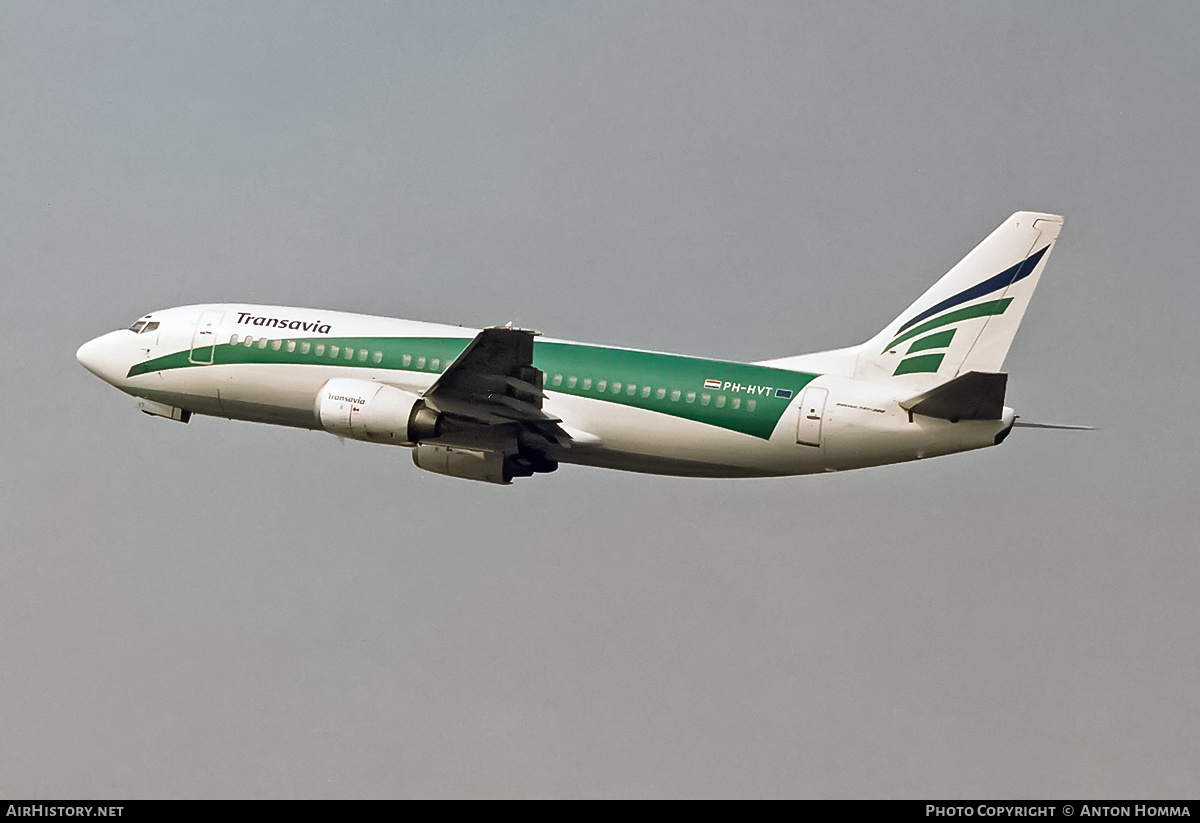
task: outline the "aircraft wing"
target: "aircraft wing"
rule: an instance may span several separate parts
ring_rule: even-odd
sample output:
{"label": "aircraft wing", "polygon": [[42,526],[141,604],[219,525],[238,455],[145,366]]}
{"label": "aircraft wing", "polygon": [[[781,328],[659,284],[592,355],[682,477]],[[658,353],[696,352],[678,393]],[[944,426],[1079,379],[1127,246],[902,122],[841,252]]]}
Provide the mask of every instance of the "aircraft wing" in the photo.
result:
{"label": "aircraft wing", "polygon": [[570,448],[571,438],[559,425],[561,421],[543,411],[543,373],[533,366],[534,331],[502,327],[481,330],[462,353],[422,396],[426,405],[442,417],[442,428],[436,443],[446,446],[502,452],[517,475],[554,469],[561,451]]}
{"label": "aircraft wing", "polygon": [[541,409],[541,374],[532,364],[534,332],[525,330],[502,328],[489,328],[481,331],[458,357],[423,395],[426,402],[443,412],[471,417],[490,422],[492,413],[506,419],[521,420],[536,420],[549,418]]}

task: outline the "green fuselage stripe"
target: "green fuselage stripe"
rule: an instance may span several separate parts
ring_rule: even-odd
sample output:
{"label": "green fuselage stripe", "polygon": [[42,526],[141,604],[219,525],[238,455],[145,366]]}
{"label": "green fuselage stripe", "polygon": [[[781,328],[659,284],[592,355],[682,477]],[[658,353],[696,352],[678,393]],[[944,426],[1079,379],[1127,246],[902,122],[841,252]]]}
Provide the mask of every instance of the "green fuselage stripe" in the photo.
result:
{"label": "green fuselage stripe", "polygon": [[[545,390],[658,412],[768,439],[793,398],[818,375],[751,364],[579,344],[534,341],[534,365],[545,373]],[[437,374],[445,371],[470,343],[470,338],[417,337],[376,337],[334,338],[324,337],[269,340],[265,346],[222,343],[213,348],[211,365],[192,362],[192,351],[185,350],[139,363],[130,369],[128,377],[175,369],[240,364],[313,365]]]}

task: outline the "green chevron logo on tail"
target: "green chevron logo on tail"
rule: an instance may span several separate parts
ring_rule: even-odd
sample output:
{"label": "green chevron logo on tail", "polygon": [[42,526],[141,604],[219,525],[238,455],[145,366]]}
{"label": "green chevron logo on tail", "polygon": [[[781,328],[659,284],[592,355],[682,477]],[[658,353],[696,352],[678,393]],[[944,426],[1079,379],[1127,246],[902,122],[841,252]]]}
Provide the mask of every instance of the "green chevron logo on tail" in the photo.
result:
{"label": "green chevron logo on tail", "polygon": [[[966,320],[1003,314],[1012,302],[1012,298],[992,300],[958,309],[954,308],[972,300],[1006,290],[1032,273],[1049,248],[1048,244],[1033,255],[1000,273],[939,303],[933,307],[918,314],[899,326],[902,333],[882,348],[887,351],[908,340],[918,337],[908,348],[907,354],[950,347],[956,328],[921,337],[920,335]],[[937,371],[946,353],[925,353],[903,359],[892,374],[896,375]]]}

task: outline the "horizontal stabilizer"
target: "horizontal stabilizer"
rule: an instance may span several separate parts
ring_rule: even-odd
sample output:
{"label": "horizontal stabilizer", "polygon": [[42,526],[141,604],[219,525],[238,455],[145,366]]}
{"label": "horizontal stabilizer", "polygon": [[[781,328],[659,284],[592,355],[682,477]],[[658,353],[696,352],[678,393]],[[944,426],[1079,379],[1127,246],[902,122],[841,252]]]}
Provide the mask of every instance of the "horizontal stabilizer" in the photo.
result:
{"label": "horizontal stabilizer", "polygon": [[901,407],[910,412],[956,422],[960,420],[997,420],[1002,419],[1007,377],[1005,373],[988,373],[971,371],[900,403]]}

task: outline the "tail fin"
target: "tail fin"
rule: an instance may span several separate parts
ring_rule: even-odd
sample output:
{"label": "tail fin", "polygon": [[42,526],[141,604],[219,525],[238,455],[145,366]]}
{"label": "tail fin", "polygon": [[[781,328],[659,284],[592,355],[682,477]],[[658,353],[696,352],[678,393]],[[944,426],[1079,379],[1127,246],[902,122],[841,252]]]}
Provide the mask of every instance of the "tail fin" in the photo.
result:
{"label": "tail fin", "polygon": [[999,372],[1063,223],[1062,216],[1020,211],[1006,220],[895,320],[859,349],[854,377],[896,381],[903,387],[921,388],[940,384],[969,372]]}

